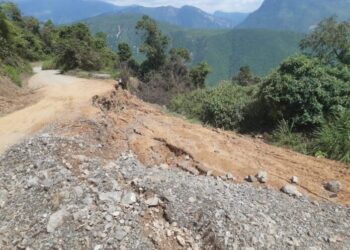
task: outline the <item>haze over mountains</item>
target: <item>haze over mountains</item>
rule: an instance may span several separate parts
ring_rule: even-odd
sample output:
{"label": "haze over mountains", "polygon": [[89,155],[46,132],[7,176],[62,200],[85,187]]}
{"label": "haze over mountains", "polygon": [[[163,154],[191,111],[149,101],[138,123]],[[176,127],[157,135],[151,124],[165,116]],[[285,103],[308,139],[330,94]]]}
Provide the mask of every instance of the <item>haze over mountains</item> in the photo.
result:
{"label": "haze over mountains", "polygon": [[148,15],[157,20],[167,22],[185,28],[199,28],[214,29],[233,28],[245,19],[248,14],[244,13],[231,13],[217,12],[213,14],[210,14],[198,8],[191,6],[184,6],[180,8],[176,8],[171,6],[155,7],[145,7],[136,5],[130,6],[118,6],[98,0],[59,0],[15,0],[25,15],[32,15],[44,21],[50,19],[56,23],[69,23],[104,13],[137,14]]}

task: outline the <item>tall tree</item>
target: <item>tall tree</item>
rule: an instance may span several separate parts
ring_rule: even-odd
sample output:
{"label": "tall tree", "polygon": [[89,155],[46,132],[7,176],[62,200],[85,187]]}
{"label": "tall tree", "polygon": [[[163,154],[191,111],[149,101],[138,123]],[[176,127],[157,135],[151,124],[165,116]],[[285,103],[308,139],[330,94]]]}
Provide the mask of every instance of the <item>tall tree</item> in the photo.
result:
{"label": "tall tree", "polygon": [[350,65],[350,22],[344,22],[338,23],[334,16],[321,22],[314,31],[301,41],[300,46],[304,53],[313,56],[315,56],[325,61],[326,63],[331,64],[341,63],[345,64]]}
{"label": "tall tree", "polygon": [[145,53],[147,58],[142,65],[143,73],[146,73],[152,70],[157,70],[166,63],[166,52],[169,42],[169,38],[161,33],[156,22],[148,16],[143,16],[141,20],[137,23],[136,27],[137,31],[144,32],[144,42],[140,50],[143,53]]}
{"label": "tall tree", "polygon": [[242,86],[244,86],[253,85],[258,83],[261,81],[259,77],[255,76],[251,71],[249,66],[244,66],[240,68],[239,73],[232,78],[233,83],[236,83]]}

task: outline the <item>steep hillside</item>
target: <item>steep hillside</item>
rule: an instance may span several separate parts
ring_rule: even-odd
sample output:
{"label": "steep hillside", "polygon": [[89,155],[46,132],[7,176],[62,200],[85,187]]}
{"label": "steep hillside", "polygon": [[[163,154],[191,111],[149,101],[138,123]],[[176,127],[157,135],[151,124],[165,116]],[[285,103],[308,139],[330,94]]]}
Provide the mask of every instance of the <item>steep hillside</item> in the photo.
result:
{"label": "steep hillside", "polygon": [[[279,64],[286,57],[298,51],[298,43],[303,35],[291,32],[286,32],[262,30],[214,30],[192,29],[183,29],[164,23],[160,23],[163,32],[171,38],[171,47],[186,47],[192,52],[193,64],[205,60],[211,65],[213,72],[209,77],[208,81],[210,85],[215,85],[218,81],[231,78],[239,69],[242,65],[249,65],[256,74],[263,75]],[[140,36],[136,34],[134,27],[141,16],[125,14],[106,14],[84,20],[94,32],[104,32],[108,34],[108,41],[110,46],[115,49],[117,44],[121,42],[128,42],[133,46],[134,52],[138,59],[143,59],[137,50],[140,44]]]}
{"label": "steep hillside", "polygon": [[280,30],[291,30],[301,32],[307,32],[325,18],[336,15],[341,20],[346,20],[350,18],[350,1],[346,0],[269,0],[265,0],[261,7],[256,11],[248,16],[246,20],[237,27],[242,28],[260,28]]}
{"label": "steep hillside", "polygon": [[40,0],[14,0],[13,2],[17,3],[25,15],[34,16],[39,19],[45,21],[50,19],[56,23],[67,23],[94,16],[104,13],[118,10],[121,8],[114,5],[104,2],[106,1],[94,0],[90,1],[82,0]]}

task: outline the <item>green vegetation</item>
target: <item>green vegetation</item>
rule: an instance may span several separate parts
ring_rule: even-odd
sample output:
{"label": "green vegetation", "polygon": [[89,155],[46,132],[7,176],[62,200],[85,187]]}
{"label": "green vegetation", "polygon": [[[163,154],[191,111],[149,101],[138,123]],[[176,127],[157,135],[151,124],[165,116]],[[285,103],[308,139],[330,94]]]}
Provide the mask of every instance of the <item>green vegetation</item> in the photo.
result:
{"label": "green vegetation", "polygon": [[21,75],[24,73],[31,73],[31,68],[29,62],[44,60],[43,69],[60,69],[64,71],[75,69],[90,70],[115,70],[118,60],[114,52],[107,47],[106,35],[98,32],[94,37],[85,24],[77,24],[57,27],[50,21],[43,24],[33,17],[23,17],[18,7],[12,3],[0,3],[0,40],[1,44],[0,51],[0,73],[6,75],[19,85],[21,84]]}
{"label": "green vegetation", "polygon": [[[210,65],[212,72],[207,79],[207,85],[214,86],[220,81],[224,79],[230,79],[233,75],[237,74],[242,66],[248,65],[253,73],[259,76],[264,76],[277,66],[283,60],[289,56],[299,52],[298,44],[305,35],[287,31],[255,30],[218,30],[186,29],[180,28],[166,23],[158,22],[158,25],[163,34],[169,37],[169,47],[182,48],[187,48],[191,53],[192,59],[190,66],[206,61]],[[141,62],[145,59],[143,54],[139,50],[143,42],[142,37],[135,33],[135,26],[142,16],[122,13],[101,15],[82,21],[87,24],[94,33],[99,32],[103,32],[107,34],[108,45],[115,51],[119,43],[128,43],[132,49],[136,61]]]}
{"label": "green vegetation", "polygon": [[325,157],[350,163],[350,63],[347,59],[350,46],[350,22],[338,23],[331,19],[327,19],[318,26],[315,31],[305,38],[301,43],[304,54],[292,56],[281,63],[279,67],[268,76],[260,81],[251,74],[249,68],[242,68],[240,73],[234,77],[231,83],[222,84],[213,89],[203,89],[181,95],[174,98],[169,106],[171,110],[216,127],[247,132],[268,132],[270,141],[279,146],[285,146],[306,154],[310,154],[319,157]]}

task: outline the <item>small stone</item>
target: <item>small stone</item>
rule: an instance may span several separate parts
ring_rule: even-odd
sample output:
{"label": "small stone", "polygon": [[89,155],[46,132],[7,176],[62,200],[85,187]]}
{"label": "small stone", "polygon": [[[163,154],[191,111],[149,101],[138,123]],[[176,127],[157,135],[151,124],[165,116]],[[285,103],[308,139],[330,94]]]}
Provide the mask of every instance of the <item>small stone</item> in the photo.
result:
{"label": "small stone", "polygon": [[50,216],[49,221],[47,225],[47,232],[49,233],[53,233],[56,229],[56,228],[60,226],[64,223],[64,219],[67,215],[67,211],[64,209],[60,209],[62,210],[57,211]]}
{"label": "small stone", "polygon": [[170,168],[168,164],[164,163],[162,165],[161,163],[159,167],[164,170],[166,170]]}
{"label": "small stone", "polygon": [[296,176],[292,176],[290,181],[291,181],[292,184],[299,184],[299,178]]}
{"label": "small stone", "polygon": [[5,205],[7,201],[8,197],[8,192],[6,190],[2,189],[0,191],[0,208],[3,208]]}
{"label": "small stone", "polygon": [[103,249],[103,246],[101,245],[96,245],[94,248],[94,250],[99,250]]}
{"label": "small stone", "polygon": [[137,202],[137,198],[136,194],[132,192],[129,192],[125,194],[122,199],[121,203],[124,205],[129,205],[133,204]]}
{"label": "small stone", "polygon": [[179,235],[176,237],[178,243],[182,246],[185,246],[186,244],[185,240],[184,239],[184,238]]}
{"label": "small stone", "polygon": [[227,180],[234,180],[234,177],[232,173],[227,173],[226,178],[227,176]]}
{"label": "small stone", "polygon": [[192,197],[190,197],[189,200],[190,203],[192,203],[196,202],[196,198]]}
{"label": "small stone", "polygon": [[99,193],[99,198],[102,202],[103,201],[120,202],[121,198],[121,192],[109,192],[105,193]]}
{"label": "small stone", "polygon": [[298,191],[297,187],[293,185],[288,184],[284,186],[281,190],[283,192],[291,196],[300,197],[303,195]]}
{"label": "small stone", "polygon": [[32,187],[34,187],[38,185],[39,179],[36,177],[30,177],[27,182],[26,188],[28,189]]}
{"label": "small stone", "polygon": [[213,175],[213,171],[212,170],[208,170],[210,171],[207,171],[207,176],[212,176]]}
{"label": "small stone", "polygon": [[84,192],[82,187],[81,186],[77,186],[73,188],[75,196],[78,198],[81,198],[82,197]]}
{"label": "small stone", "polygon": [[[118,227],[116,230],[115,234],[115,238],[119,241],[121,241],[127,236],[128,232],[130,229],[129,227]],[[129,230],[127,229],[129,228]]]}
{"label": "small stone", "polygon": [[150,207],[154,207],[158,206],[159,202],[159,198],[155,196],[151,198],[150,198],[145,201],[146,205],[148,205]]}
{"label": "small stone", "polygon": [[185,160],[189,161],[191,159],[189,155],[186,155],[185,158]]}
{"label": "small stone", "polygon": [[342,190],[342,186],[341,182],[333,180],[328,182],[324,185],[325,189],[329,191],[334,193],[338,193]]}
{"label": "small stone", "polygon": [[257,181],[257,179],[252,175],[248,175],[250,176],[245,177],[245,179],[248,183],[249,182],[253,183]]}
{"label": "small stone", "polygon": [[268,175],[266,171],[259,171],[256,176],[257,180],[261,183],[266,183],[268,179]]}

